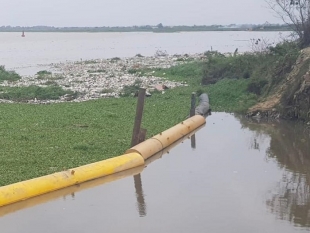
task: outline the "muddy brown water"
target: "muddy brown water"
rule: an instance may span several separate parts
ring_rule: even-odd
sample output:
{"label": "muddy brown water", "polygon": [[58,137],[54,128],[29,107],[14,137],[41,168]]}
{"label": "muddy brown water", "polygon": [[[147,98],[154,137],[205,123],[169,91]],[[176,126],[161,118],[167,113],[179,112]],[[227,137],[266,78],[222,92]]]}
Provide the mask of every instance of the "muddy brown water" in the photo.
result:
{"label": "muddy brown water", "polygon": [[191,148],[191,140],[186,140],[161,157],[154,158],[145,168],[141,167],[111,176],[89,182],[8,206],[0,208],[0,233],[18,233],[22,232],[41,233],[59,232],[63,233],[106,232],[232,232],[240,233],[257,232],[298,232],[310,230],[310,135],[304,126],[290,123],[268,122],[255,123],[234,115],[223,113],[215,113],[207,118],[207,125],[196,133],[196,149]]}

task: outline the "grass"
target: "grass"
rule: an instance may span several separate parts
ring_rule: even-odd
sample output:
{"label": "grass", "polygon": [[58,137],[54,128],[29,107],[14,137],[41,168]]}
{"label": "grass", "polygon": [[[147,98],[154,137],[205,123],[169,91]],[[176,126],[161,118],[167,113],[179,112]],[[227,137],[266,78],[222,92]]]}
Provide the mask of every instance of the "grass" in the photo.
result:
{"label": "grass", "polygon": [[180,65],[176,66],[166,69],[161,68],[153,69],[151,70],[155,71],[152,75],[179,82],[185,82],[192,86],[196,86],[200,85],[201,81],[201,77],[203,76],[203,71],[205,63],[206,62],[190,62]]}

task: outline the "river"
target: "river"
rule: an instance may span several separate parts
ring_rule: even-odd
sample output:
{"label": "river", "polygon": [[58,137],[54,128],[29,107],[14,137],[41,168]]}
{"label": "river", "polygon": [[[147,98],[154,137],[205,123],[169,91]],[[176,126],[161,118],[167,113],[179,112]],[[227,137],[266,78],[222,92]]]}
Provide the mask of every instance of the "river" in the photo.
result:
{"label": "river", "polygon": [[[7,69],[15,70],[22,75],[32,75],[39,70],[48,69],[48,64],[67,61],[75,61],[101,58],[124,57],[131,57],[141,53],[144,56],[153,56],[158,50],[165,51],[170,55],[177,54],[185,54],[202,53],[208,50],[217,50],[220,52],[234,52],[237,47],[239,52],[253,51],[253,46],[257,49],[261,49],[267,44],[271,44],[285,38],[290,33],[286,32],[249,32],[243,31],[241,32],[192,32],[170,33],[142,33],[138,32],[128,33],[26,33],[26,37],[21,37],[21,33],[3,32],[0,33],[0,65],[5,65]],[[256,46],[254,42],[261,38],[261,42]]]}
{"label": "river", "polygon": [[310,134],[304,125],[275,121],[259,123],[237,115],[222,113],[215,113],[207,118],[207,124],[196,133],[196,148],[192,147],[191,141],[187,140],[175,146],[168,154],[153,158],[147,166],[83,184],[5,207],[0,208],[0,233],[18,233],[22,232],[47,233],[60,232],[65,233],[104,232],[162,232],[181,233],[193,232],[272,233],[277,232],[286,233],[310,231]]}

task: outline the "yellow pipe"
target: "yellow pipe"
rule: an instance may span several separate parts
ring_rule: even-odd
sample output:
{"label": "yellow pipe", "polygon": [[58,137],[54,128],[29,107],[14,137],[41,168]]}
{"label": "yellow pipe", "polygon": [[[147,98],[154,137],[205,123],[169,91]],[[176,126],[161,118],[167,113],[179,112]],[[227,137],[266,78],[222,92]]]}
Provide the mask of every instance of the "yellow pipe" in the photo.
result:
{"label": "yellow pipe", "polygon": [[90,180],[122,171],[139,166],[144,165],[144,160],[139,153],[131,153],[130,154],[122,155],[117,157],[94,163],[60,172],[45,176],[1,187],[0,188],[0,206],[2,206],[19,201],[23,200],[46,193],[77,184]]}
{"label": "yellow pipe", "polygon": [[126,151],[126,153],[139,153],[144,159],[145,160],[162,150],[163,150],[163,147],[161,142],[153,138],[151,138]]}
{"label": "yellow pipe", "polygon": [[1,207],[0,208],[0,218],[6,215],[13,213],[22,209],[30,208],[31,207],[48,202],[49,201],[61,198],[61,197],[65,197],[69,195],[73,195],[78,192],[92,188],[114,181],[139,174],[144,170],[144,166],[141,166],[133,168],[127,170],[110,175],[106,176],[96,179],[77,185],[69,186],[69,187],[58,190],[41,195],[35,198],[31,198],[27,200],[14,203]]}
{"label": "yellow pipe", "polygon": [[188,139],[198,131],[206,125],[203,125],[198,128],[197,128],[189,134],[188,134],[184,137],[181,138],[172,144],[165,148],[161,151],[153,155],[147,159],[145,161],[145,166],[147,166],[151,163],[158,159],[162,158],[162,156],[170,151],[175,147],[187,139]]}
{"label": "yellow pipe", "polygon": [[139,153],[145,160],[149,158],[180,139],[187,135],[196,129],[205,124],[205,117],[198,115],[196,115],[184,121],[165,131],[127,150],[126,153]]}

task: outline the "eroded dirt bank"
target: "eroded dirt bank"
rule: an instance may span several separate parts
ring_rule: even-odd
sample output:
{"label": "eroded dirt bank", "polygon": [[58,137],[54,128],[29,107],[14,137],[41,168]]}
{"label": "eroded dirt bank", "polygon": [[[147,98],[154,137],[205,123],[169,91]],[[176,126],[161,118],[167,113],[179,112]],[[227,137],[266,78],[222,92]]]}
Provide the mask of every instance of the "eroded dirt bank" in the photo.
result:
{"label": "eroded dirt bank", "polygon": [[266,98],[257,104],[250,108],[247,114],[248,116],[260,118],[262,117],[277,118],[281,118],[295,120],[301,120],[306,122],[310,125],[310,47],[301,51],[300,55],[297,60],[292,70],[279,85],[275,87],[274,91]]}

